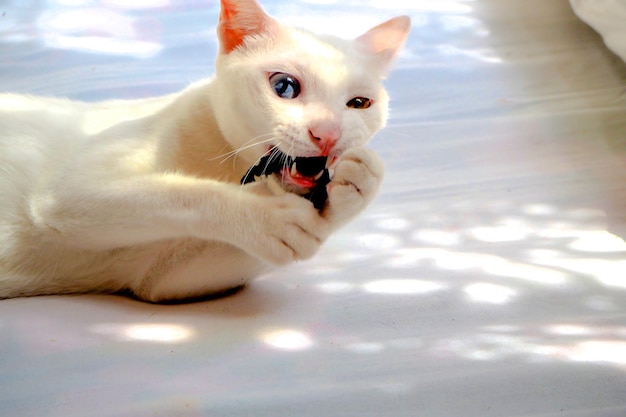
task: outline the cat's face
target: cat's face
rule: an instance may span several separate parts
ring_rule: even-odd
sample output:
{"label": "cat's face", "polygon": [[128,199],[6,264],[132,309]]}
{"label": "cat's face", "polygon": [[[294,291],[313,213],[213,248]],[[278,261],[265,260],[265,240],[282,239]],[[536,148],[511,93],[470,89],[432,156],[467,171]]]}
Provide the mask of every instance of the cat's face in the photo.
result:
{"label": "cat's face", "polygon": [[[384,125],[387,117],[388,98],[382,84],[389,62],[406,37],[409,19],[400,18],[375,28],[353,42],[330,37],[316,36],[304,31],[286,28],[265,14],[253,0],[222,0],[222,15],[219,32],[222,51],[217,59],[218,110],[220,127],[233,148],[241,150],[239,156],[253,163],[275,146],[289,156],[338,156],[348,148],[363,145]],[[387,39],[395,37],[390,45]]]}

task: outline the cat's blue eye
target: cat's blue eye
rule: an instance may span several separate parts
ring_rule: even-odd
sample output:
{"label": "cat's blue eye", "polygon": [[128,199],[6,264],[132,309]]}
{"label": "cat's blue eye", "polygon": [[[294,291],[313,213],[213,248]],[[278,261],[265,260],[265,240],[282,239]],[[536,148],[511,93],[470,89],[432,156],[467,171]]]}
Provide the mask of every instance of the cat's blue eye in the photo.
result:
{"label": "cat's blue eye", "polygon": [[293,76],[288,74],[282,73],[274,73],[269,77],[270,84],[272,88],[278,97],[286,99],[294,99],[300,95],[301,91],[301,86],[299,81]]}
{"label": "cat's blue eye", "polygon": [[373,100],[363,97],[356,97],[352,99],[346,104],[348,108],[358,109],[365,109],[369,108],[373,104]]}

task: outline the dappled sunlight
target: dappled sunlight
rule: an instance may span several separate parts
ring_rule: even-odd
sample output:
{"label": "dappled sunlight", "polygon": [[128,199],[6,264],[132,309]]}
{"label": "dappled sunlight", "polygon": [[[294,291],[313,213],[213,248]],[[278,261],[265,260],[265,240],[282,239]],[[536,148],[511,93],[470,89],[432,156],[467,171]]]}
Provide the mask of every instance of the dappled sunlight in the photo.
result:
{"label": "dappled sunlight", "polygon": [[553,324],[542,329],[523,328],[515,326],[507,327],[488,327],[473,334],[465,334],[464,337],[434,341],[431,347],[433,353],[439,356],[457,356],[472,360],[485,361],[500,361],[515,358],[533,363],[549,361],[558,362],[572,362],[615,365],[626,371],[626,328],[616,327],[601,327],[597,329],[588,326],[576,324]]}
{"label": "dappled sunlight", "polygon": [[[375,355],[417,355],[423,358],[431,357],[440,359],[453,358],[484,362],[498,362],[514,360],[530,363],[564,362],[615,366],[626,371],[626,327],[600,326],[596,327],[581,324],[556,323],[542,327],[534,327],[502,324],[482,327],[475,330],[464,329],[457,337],[436,337],[432,336],[376,339],[363,334],[354,341],[346,342],[331,335],[320,334],[314,338],[307,332],[293,328],[267,330],[259,336],[263,344],[273,350],[287,352],[301,352],[314,349],[337,350],[356,355],[370,356]],[[494,304],[504,304],[506,299],[516,295],[507,288],[488,284],[478,283],[466,288],[468,296],[477,298],[472,301]]]}
{"label": "dappled sunlight", "polygon": [[471,301],[480,303],[497,304],[505,304],[511,301],[518,293],[514,290],[505,286],[488,283],[479,282],[466,286],[465,292]]}
{"label": "dappled sunlight", "polygon": [[587,258],[574,258],[568,257],[556,258],[546,259],[537,259],[537,262],[547,266],[557,267],[578,274],[582,274],[595,279],[598,283],[611,288],[626,289],[626,260],[591,259]]}
{"label": "dappled sunlight", "polygon": [[551,334],[567,336],[588,336],[594,333],[592,329],[588,327],[580,325],[572,324],[554,324],[556,325],[547,326],[545,330],[547,334]]}
{"label": "dappled sunlight", "polygon": [[516,241],[524,240],[532,234],[533,230],[526,222],[520,219],[505,219],[500,221],[496,225],[490,226],[483,226],[474,228],[469,231],[469,234],[479,241],[494,243]]}
{"label": "dappled sunlight", "polygon": [[277,329],[275,330],[268,330],[261,335],[261,341],[269,347],[283,351],[301,351],[311,349],[314,345],[314,340],[306,333],[298,330],[290,329]]}
{"label": "dappled sunlight", "polygon": [[372,281],[367,283],[363,286],[366,292],[378,294],[426,294],[436,292],[445,289],[445,284],[425,280],[405,279],[387,279],[385,280]]}
{"label": "dappled sunlight", "polygon": [[584,233],[569,245],[570,248],[582,252],[622,252],[626,255],[626,242],[622,239],[606,231],[593,231]]}
{"label": "dappled sunlight", "polygon": [[363,234],[358,238],[358,243],[360,247],[365,249],[377,251],[378,250],[387,250],[401,246],[402,241],[394,236],[389,234]]}
{"label": "dappled sunlight", "polygon": [[133,324],[106,323],[94,325],[91,330],[95,333],[103,335],[112,336],[121,341],[132,341],[162,343],[179,343],[189,341],[194,337],[195,333],[190,327],[184,325],[167,323],[161,324],[155,323]]}
{"label": "dappled sunlight", "polygon": [[539,266],[503,260],[504,261],[489,264],[484,267],[484,271],[489,274],[503,277],[516,278],[539,284],[550,285],[562,285],[567,283],[568,278],[568,274],[558,270]]}
{"label": "dappled sunlight", "polygon": [[320,291],[324,293],[331,294],[341,294],[348,293],[352,291],[356,288],[355,285],[347,282],[333,281],[329,281],[327,282],[323,282],[315,286]]}
{"label": "dappled sunlight", "polygon": [[582,362],[605,363],[626,366],[626,341],[602,340],[592,340],[578,343],[560,354],[564,354],[569,360],[577,362]]}
{"label": "dappled sunlight", "polygon": [[455,246],[459,244],[461,239],[458,233],[443,230],[431,229],[423,229],[415,232],[413,235],[414,240],[428,244],[432,244],[442,246]]}

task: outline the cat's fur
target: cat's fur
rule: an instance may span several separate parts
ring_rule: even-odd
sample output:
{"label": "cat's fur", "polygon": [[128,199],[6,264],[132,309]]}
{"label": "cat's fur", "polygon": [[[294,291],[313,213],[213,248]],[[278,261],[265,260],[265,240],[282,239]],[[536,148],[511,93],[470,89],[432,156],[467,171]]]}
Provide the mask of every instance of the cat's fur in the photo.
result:
{"label": "cat's fur", "polygon": [[[59,293],[130,291],[139,298],[154,302],[203,296],[239,286],[274,264],[284,264],[312,257],[329,234],[361,211],[374,197],[384,172],[378,157],[363,145],[385,124],[388,98],[381,84],[390,62],[407,37],[410,24],[408,17],[395,18],[350,41],[284,27],[263,12],[255,0],[223,0],[218,33],[220,44],[215,77],[169,96],[133,101],[114,101],[95,104],[0,93],[0,298]],[[240,186],[238,179],[274,145],[290,156],[316,156],[324,152],[337,158],[325,208],[319,213],[310,202],[294,194],[276,191],[263,182]],[[290,73],[301,81],[302,93],[293,100],[278,97],[267,80],[274,72]],[[347,108],[346,103],[357,95],[375,100],[369,109]]]}

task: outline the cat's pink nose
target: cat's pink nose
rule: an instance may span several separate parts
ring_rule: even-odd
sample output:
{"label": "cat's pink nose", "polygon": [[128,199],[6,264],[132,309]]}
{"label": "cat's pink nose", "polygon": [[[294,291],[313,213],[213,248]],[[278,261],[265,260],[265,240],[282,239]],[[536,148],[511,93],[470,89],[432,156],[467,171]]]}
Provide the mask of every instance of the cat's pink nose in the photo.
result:
{"label": "cat's pink nose", "polygon": [[322,128],[314,129],[316,128],[309,129],[309,136],[312,142],[316,144],[320,150],[322,156],[328,156],[330,152],[335,146],[341,136],[341,132],[340,128],[336,127],[330,128]]}

